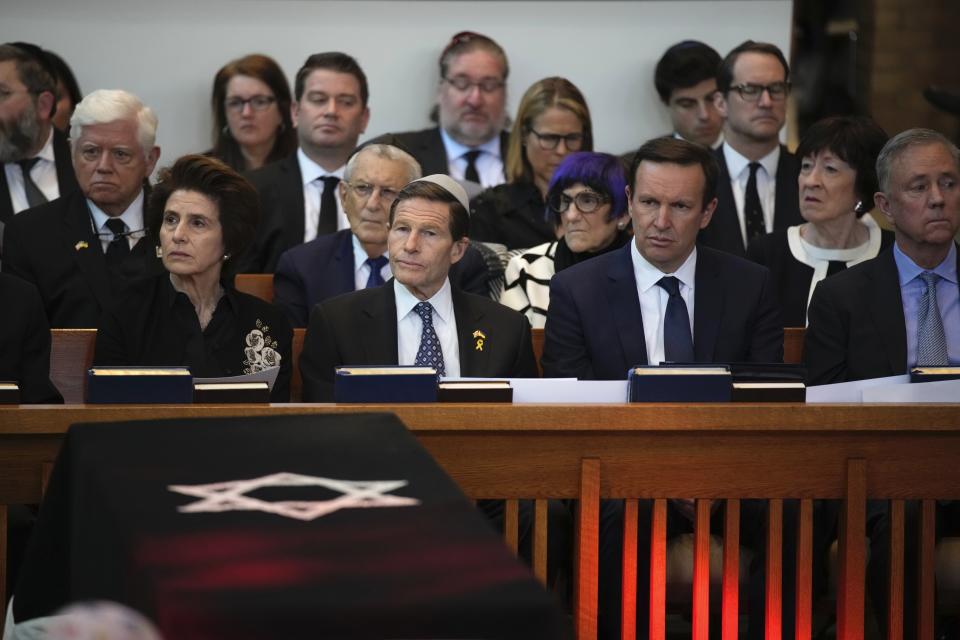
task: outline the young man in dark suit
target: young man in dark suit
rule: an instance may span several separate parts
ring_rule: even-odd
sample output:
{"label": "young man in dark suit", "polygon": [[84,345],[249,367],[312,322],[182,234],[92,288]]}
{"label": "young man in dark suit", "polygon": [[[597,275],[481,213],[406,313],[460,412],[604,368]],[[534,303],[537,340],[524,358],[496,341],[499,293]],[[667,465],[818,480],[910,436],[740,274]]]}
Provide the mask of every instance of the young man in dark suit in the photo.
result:
{"label": "young man in dark suit", "polygon": [[96,328],[102,310],[112,305],[116,294],[130,282],[161,269],[154,246],[143,240],[145,234],[143,212],[147,195],[145,185],[159,158],[160,150],[155,144],[157,119],[152,110],[130,93],[118,90],[100,90],[91,93],[78,104],[71,120],[73,162],[80,190],[15,216],[6,227],[3,245],[3,270],[33,283],[39,289],[51,327],[59,328]]}
{"label": "young man in dark suit", "polygon": [[292,106],[292,119],[298,135],[299,148],[293,155],[251,172],[248,176],[260,195],[262,212],[256,240],[250,252],[238,261],[237,272],[273,273],[281,255],[286,249],[350,227],[341,204],[338,188],[346,165],[369,121],[369,93],[366,76],[356,60],[341,51],[312,54],[297,73],[295,81],[295,101]]}
{"label": "young man in dark suit", "polygon": [[77,187],[67,137],[52,126],[56,103],[56,79],[45,64],[43,51],[34,46],[5,44],[0,46],[0,92],[9,95],[0,102],[0,162],[4,163],[0,175],[0,229],[12,219],[15,214],[76,191]]}
{"label": "young man in dark suit", "polygon": [[718,87],[717,106],[725,118],[724,143],[715,151],[720,167],[717,196],[718,203],[711,222],[700,234],[699,244],[745,257],[747,247],[753,238],[800,223],[798,187],[799,162],[779,141],[779,133],[785,123],[787,98],[789,91],[789,67],[783,54],[775,45],[747,41],[731,51],[722,62],[717,80]]}
{"label": "young man in dark suit", "polygon": [[425,174],[445,173],[457,180],[476,184],[476,190],[504,183],[504,166],[508,137],[505,127],[506,117],[506,84],[509,68],[505,51],[489,37],[471,32],[462,32],[455,35],[442,53],[439,62],[440,78],[435,112],[432,116],[439,126],[422,130],[383,135],[373,141],[397,145],[409,151],[419,162]]}
{"label": "young man in dark suit", "polygon": [[393,279],[384,286],[349,293],[320,303],[312,311],[300,362],[305,402],[330,402],[333,398],[334,368],[343,365],[434,365],[443,376],[536,377],[529,322],[522,315],[494,301],[451,288],[448,276],[451,266],[462,258],[468,245],[468,201],[464,189],[448,176],[436,174],[414,181],[402,188],[391,208],[388,250]]}
{"label": "young man in dark suit", "polygon": [[[404,185],[421,176],[419,164],[407,153],[391,145],[369,144],[357,151],[347,163],[343,179],[338,186],[343,207],[351,227],[288,249],[280,258],[274,278],[274,302],[282,308],[294,326],[306,326],[310,311],[316,304],[334,296],[383,284],[392,277],[387,252],[390,206]],[[477,249],[470,246],[462,259],[451,266],[450,277],[452,286],[480,295],[488,295],[489,272],[483,257]]]}

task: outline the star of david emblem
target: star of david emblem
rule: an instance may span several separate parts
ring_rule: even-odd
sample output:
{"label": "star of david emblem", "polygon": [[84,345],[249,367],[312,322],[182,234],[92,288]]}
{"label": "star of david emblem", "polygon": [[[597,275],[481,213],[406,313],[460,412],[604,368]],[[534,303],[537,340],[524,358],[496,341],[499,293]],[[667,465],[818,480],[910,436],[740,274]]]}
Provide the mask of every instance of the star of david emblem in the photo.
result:
{"label": "star of david emblem", "polygon": [[[342,509],[353,508],[391,507],[414,506],[420,504],[418,499],[388,494],[408,484],[406,480],[360,481],[341,480],[283,472],[257,478],[198,485],[169,485],[168,490],[201,499],[177,508],[182,513],[207,513],[233,511],[261,511],[304,521],[313,520]],[[341,496],[329,500],[307,501],[265,501],[245,494],[265,487],[300,487],[316,486],[340,492]]]}

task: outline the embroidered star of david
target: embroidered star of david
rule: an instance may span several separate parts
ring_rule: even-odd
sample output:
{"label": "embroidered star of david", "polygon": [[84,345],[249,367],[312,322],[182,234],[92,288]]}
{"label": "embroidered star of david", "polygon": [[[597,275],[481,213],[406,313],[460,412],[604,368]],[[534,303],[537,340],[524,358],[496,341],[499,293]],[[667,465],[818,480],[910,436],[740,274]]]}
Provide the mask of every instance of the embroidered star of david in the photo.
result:
{"label": "embroidered star of david", "polygon": [[[350,481],[282,472],[257,478],[198,485],[169,485],[168,490],[201,499],[177,508],[182,513],[206,513],[236,511],[261,511],[299,520],[308,521],[348,508],[362,508],[416,506],[420,503],[418,499],[387,494],[408,484],[407,480],[365,481]],[[306,501],[265,501],[245,494],[266,487],[299,487],[318,486],[343,494],[330,500]]]}
{"label": "embroidered star of david", "polygon": [[437,376],[445,376],[443,355],[439,339],[434,329],[432,316],[433,308],[429,302],[419,302],[414,309],[422,321],[422,332],[420,345],[415,360],[415,365],[433,367],[437,372]]}

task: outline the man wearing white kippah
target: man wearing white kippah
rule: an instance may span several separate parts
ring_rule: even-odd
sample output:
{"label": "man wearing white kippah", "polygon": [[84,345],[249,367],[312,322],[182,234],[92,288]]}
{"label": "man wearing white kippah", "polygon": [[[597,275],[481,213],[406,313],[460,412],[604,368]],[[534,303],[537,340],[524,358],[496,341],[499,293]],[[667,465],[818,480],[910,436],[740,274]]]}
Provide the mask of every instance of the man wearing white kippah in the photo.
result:
{"label": "man wearing white kippah", "polygon": [[317,304],[311,313],[300,363],[305,402],[328,402],[333,400],[334,367],[345,365],[431,365],[446,377],[535,377],[537,372],[532,349],[530,325],[524,316],[490,299],[452,289],[447,275],[451,266],[462,258],[469,243],[468,198],[463,188],[447,175],[435,174],[409,183],[400,191],[391,208],[388,252],[393,279],[384,286],[354,292]]}

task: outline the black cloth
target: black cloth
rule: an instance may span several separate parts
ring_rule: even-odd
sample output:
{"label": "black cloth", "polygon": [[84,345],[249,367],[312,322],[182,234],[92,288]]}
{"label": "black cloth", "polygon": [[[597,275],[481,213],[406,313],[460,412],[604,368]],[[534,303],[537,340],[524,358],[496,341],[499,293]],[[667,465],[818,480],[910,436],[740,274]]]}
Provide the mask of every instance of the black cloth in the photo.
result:
{"label": "black cloth", "polygon": [[323,189],[320,200],[317,235],[335,233],[337,230],[337,224],[338,212],[336,191],[340,179],[335,176],[326,176],[320,179],[323,183]]}
{"label": "black cloth", "polygon": [[[382,287],[353,292],[318,304],[311,313],[300,362],[304,400],[308,402],[330,402],[333,398],[334,368],[345,365],[394,365],[398,363],[398,335],[395,296],[392,279]],[[459,340],[460,374],[465,377],[538,377],[532,347],[530,325],[524,316],[488,298],[474,295],[452,288],[451,292]],[[476,349],[473,333],[480,330],[487,336],[482,350]]]}
{"label": "black cloth", "polygon": [[[785,327],[805,327],[807,322],[807,306],[811,281],[814,274],[813,268],[797,260],[790,251],[786,230],[780,230],[767,235],[750,244],[748,254],[750,259],[770,269],[780,305],[781,315]],[[894,235],[891,231],[881,230],[881,251],[894,243]],[[846,264],[831,262],[827,277],[846,269]]]}
{"label": "black cloth", "polygon": [[93,227],[91,214],[86,200],[79,190],[16,216],[6,225],[3,243],[3,271],[20,277],[34,284],[40,292],[50,325],[55,328],[92,328],[97,326],[102,311],[112,305],[117,291],[138,279],[164,270],[152,244],[141,238],[117,268],[109,268],[99,237]]}
{"label": "black cloth", "polygon": [[[68,431],[50,479],[38,525],[15,595],[13,616],[19,621],[50,614],[63,604],[83,600],[113,600],[132,607],[153,620],[165,638],[251,640],[255,638],[488,638],[548,640],[569,638],[571,632],[556,603],[506,547],[443,470],[393,414],[360,414],[176,420],[74,425]],[[370,500],[408,498],[417,503],[356,508],[345,505],[318,517],[297,519],[259,510],[187,511],[204,500],[169,488],[281,476],[276,473],[351,482],[396,481],[396,485],[373,489]],[[248,490],[244,495],[274,505],[283,501],[329,502],[347,492],[334,487],[276,486]]]}
{"label": "black cloth", "polygon": [[51,337],[41,298],[35,287],[31,284],[9,274],[0,274],[0,303],[6,311],[0,315],[0,380],[17,382],[20,388],[20,404],[60,404],[64,399],[49,379]]}
{"label": "black cloth", "polygon": [[279,362],[280,370],[271,395],[271,402],[289,401],[289,387],[292,368],[292,328],[278,308],[259,299],[224,286],[225,293],[217,305],[211,320],[205,329],[201,329],[194,307],[186,295],[173,288],[167,273],[135,283],[126,291],[117,305],[103,314],[98,329],[93,364],[104,366],[188,366],[195,377],[236,376],[255,372]]}
{"label": "black cloth", "polygon": [[22,174],[25,193],[29,208],[35,207],[48,202],[47,198],[33,180],[30,172],[32,168],[39,160],[39,158],[31,158],[18,161]]}
{"label": "black cloth", "polygon": [[127,230],[126,224],[120,218],[112,218],[106,221],[106,225],[114,235],[107,246],[106,255],[108,266],[112,269],[118,267],[129,254],[129,243],[125,234]]}
{"label": "black cloth", "polygon": [[[355,290],[353,243],[351,230],[345,229],[291,248],[282,254],[276,268],[274,279],[274,303],[284,310],[294,327],[303,327],[307,325],[311,308],[323,300]],[[480,250],[472,242],[460,260],[451,267],[449,275],[452,286],[477,295],[487,295],[491,275],[489,266]]]}
{"label": "black cloth", "polygon": [[[550,281],[550,303],[546,323],[542,364],[544,377],[574,377],[582,379],[623,380],[630,367],[648,363],[642,318],[631,254],[631,244],[620,249],[589,260],[556,274]],[[769,270],[730,254],[699,246],[695,274],[693,339],[695,360],[702,363],[743,362],[781,362],[783,355],[783,328]]]}
{"label": "black cloth", "polygon": [[897,375],[907,373],[907,343],[905,323],[898,272],[891,246],[871,260],[859,264],[821,282],[814,292],[808,312],[808,323],[804,345],[804,362],[808,372],[808,384],[815,385]]}
{"label": "black cloth", "polygon": [[[698,245],[709,247],[744,257],[746,253],[730,177],[721,145],[713,152],[720,166],[717,188],[718,203],[709,225],[698,234]],[[773,231],[782,230],[803,222],[799,209],[799,193],[798,188],[799,160],[781,144],[780,155],[775,177],[775,202],[773,222]]]}
{"label": "black cloth", "polygon": [[[66,134],[54,129],[53,145],[54,157],[60,197],[67,196],[79,189],[72,162],[69,142]],[[14,217],[13,206],[5,171],[0,170],[0,223],[6,224]]]}
{"label": "black cloth", "polygon": [[480,180],[476,165],[476,160],[482,152],[478,150],[472,150],[463,155],[467,163],[467,164],[464,174],[464,179],[473,182],[480,184]]}
{"label": "black cloth", "polygon": [[255,187],[259,195],[261,207],[261,215],[254,243],[245,253],[236,259],[236,273],[273,273],[281,254],[287,249],[303,243],[305,232],[305,207],[302,177],[296,152],[287,157],[245,174]]}
{"label": "black cloth", "polygon": [[[449,164],[439,127],[435,127],[422,130],[384,134],[364,143],[364,147],[368,144],[388,144],[397,146],[411,154],[421,166],[423,175],[440,174],[449,174]],[[503,131],[500,134],[500,157],[506,160],[509,132]]]}
{"label": "black cloth", "polygon": [[472,240],[504,244],[508,249],[527,248],[556,240],[555,227],[552,218],[548,217],[546,206],[538,189],[532,184],[524,182],[502,184],[483,191],[471,201],[470,236]]}
{"label": "black cloth", "polygon": [[745,191],[744,213],[746,232],[748,244],[767,233],[766,229],[763,208],[759,196],[757,185],[757,172],[761,166],[759,162],[750,162],[749,167],[750,172]]}
{"label": "black cloth", "polygon": [[632,233],[626,230],[619,230],[610,245],[597,252],[585,252],[575,253],[571,251],[565,241],[565,238],[560,238],[557,242],[554,259],[554,274],[583,261],[617,250],[633,239]]}

